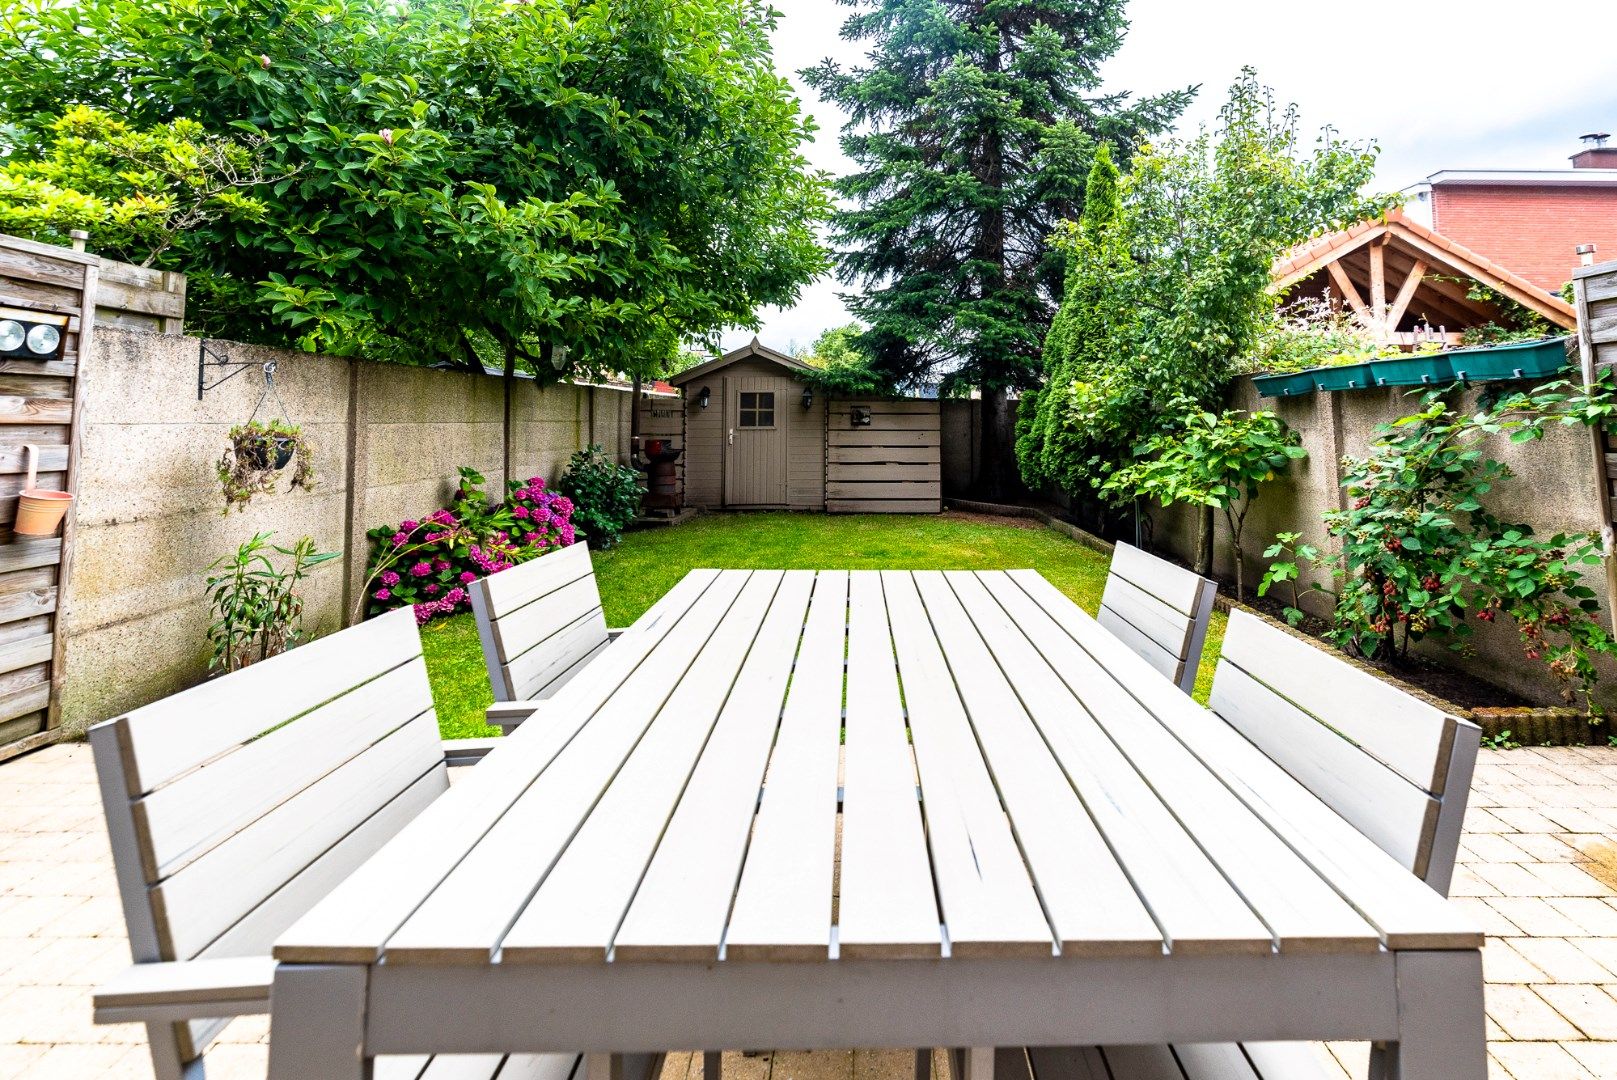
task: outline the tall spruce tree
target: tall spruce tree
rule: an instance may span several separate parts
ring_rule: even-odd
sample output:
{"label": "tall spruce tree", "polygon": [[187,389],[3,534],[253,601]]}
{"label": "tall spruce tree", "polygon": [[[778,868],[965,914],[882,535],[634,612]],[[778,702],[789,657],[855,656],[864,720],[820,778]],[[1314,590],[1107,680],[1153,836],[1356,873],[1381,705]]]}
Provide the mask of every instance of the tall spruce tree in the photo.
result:
{"label": "tall spruce tree", "polygon": [[976,387],[982,398],[980,489],[998,495],[1015,485],[1007,395],[1037,381],[1041,343],[1063,288],[1062,260],[1047,241],[1057,222],[1080,215],[1085,181],[1097,145],[1107,143],[1126,158],[1141,140],[1168,127],[1190,101],[1194,88],[1134,100],[1125,93],[1099,93],[1099,66],[1121,46],[1127,27],[1123,0],[840,0],[857,10],[842,26],[844,39],[869,42],[869,65],[846,69],[829,60],[803,74],[810,84],[851,116],[841,144],[859,168],[836,183],[846,205],[832,220],[841,281],[865,286],[864,293],[846,298],[853,313],[871,327],[861,341],[878,371],[901,385],[940,381],[946,393]]}

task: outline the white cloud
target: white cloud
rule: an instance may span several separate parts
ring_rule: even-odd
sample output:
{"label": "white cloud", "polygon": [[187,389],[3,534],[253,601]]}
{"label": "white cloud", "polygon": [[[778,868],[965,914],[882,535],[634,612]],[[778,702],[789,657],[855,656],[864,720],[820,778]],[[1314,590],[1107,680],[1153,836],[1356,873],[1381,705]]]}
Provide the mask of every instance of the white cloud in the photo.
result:
{"label": "white cloud", "polygon": [[[1602,44],[1617,40],[1617,4],[1606,0],[1565,0],[1539,9],[1504,0],[1363,0],[1351,6],[1281,0],[1132,0],[1128,12],[1133,27],[1126,45],[1104,70],[1108,87],[1146,94],[1200,82],[1203,90],[1181,125],[1188,130],[1215,117],[1225,91],[1243,65],[1252,65],[1281,101],[1296,101],[1309,131],[1328,123],[1352,139],[1376,139],[1382,150],[1376,183],[1383,188],[1399,189],[1443,168],[1565,168],[1581,134],[1592,130],[1617,131],[1617,56]],[[784,15],[776,35],[776,65],[789,73],[822,130],[807,154],[814,165],[839,173],[849,165],[836,143],[845,116],[805,86],[795,72],[828,56],[856,65],[863,55],[859,45],[841,40],[837,31],[849,9],[830,0],[773,0]],[[811,285],[792,309],[764,311],[761,339],[778,347],[811,341],[822,330],[849,320],[833,279]],[[725,335],[726,348],[751,340],[752,331]]]}

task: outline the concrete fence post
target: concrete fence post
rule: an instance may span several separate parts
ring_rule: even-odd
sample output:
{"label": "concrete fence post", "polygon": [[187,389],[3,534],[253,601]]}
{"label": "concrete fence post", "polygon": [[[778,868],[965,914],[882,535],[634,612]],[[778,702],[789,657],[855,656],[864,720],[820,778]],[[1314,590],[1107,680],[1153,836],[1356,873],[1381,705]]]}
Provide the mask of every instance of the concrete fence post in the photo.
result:
{"label": "concrete fence post", "polygon": [[346,544],[343,561],[343,610],[340,620],[342,626],[350,626],[360,620],[359,602],[364,588],[368,548],[366,533],[370,524],[366,507],[369,469],[369,414],[366,404],[374,365],[350,358],[346,429],[344,533]]}

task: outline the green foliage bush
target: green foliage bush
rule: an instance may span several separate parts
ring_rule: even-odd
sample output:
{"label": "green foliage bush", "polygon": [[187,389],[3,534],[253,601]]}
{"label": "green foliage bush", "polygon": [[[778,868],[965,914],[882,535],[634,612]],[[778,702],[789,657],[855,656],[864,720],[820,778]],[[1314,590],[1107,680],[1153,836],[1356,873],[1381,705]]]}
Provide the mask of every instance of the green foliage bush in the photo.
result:
{"label": "green foliage bush", "polygon": [[[1606,383],[1588,392],[1567,382],[1509,397],[1473,415],[1461,414],[1436,393],[1425,395],[1421,411],[1378,428],[1378,436],[1365,457],[1344,459],[1348,508],[1324,514],[1325,530],[1340,550],[1327,551],[1304,541],[1298,533],[1284,533],[1264,554],[1273,559],[1259,592],[1285,584],[1292,594],[1287,617],[1299,622],[1302,592],[1326,593],[1333,607],[1332,640],[1345,651],[1376,660],[1403,663],[1412,644],[1433,635],[1464,652],[1476,626],[1507,616],[1518,629],[1526,659],[1543,662],[1563,685],[1563,696],[1595,710],[1589,695],[1598,678],[1593,657],[1617,655],[1617,643],[1600,623],[1597,594],[1582,583],[1582,575],[1602,564],[1602,541],[1596,533],[1560,533],[1542,538],[1528,525],[1501,519],[1485,505],[1485,498],[1512,470],[1486,452],[1489,441],[1503,436],[1519,442],[1539,438],[1551,424],[1609,424],[1617,405]],[[1305,563],[1323,572],[1331,584],[1298,585]]]}
{"label": "green foliage bush", "polygon": [[1291,462],[1308,456],[1296,436],[1275,414],[1265,411],[1246,413],[1235,409],[1218,415],[1195,409],[1178,420],[1177,430],[1152,437],[1136,450],[1137,461],[1113,474],[1103,487],[1103,492],[1158,499],[1164,507],[1178,503],[1219,509],[1228,524],[1236,577],[1236,596],[1244,597],[1245,554],[1243,539],[1246,517],[1262,486],[1287,471]]}
{"label": "green foliage bush", "polygon": [[618,542],[624,530],[638,513],[642,494],[641,475],[638,470],[617,464],[599,444],[572,454],[568,469],[557,486],[573,502],[573,517],[591,545],[600,548],[610,548]]}
{"label": "green foliage bush", "polygon": [[[136,136],[260,162],[263,181],[242,186],[237,206],[221,205],[228,193],[199,200],[210,215],[176,230],[171,217],[155,241],[132,229],[120,256],[190,273],[188,322],[205,334],[415,363],[523,363],[544,378],[639,366],[651,375],[684,338],[754,321],[760,304],[788,304],[827,264],[814,232],[829,203],[800,149],[813,130],[789,84],[772,67],[770,35],[777,17],[763,0],[664,0],[660,2],[436,0],[401,5],[390,0],[216,0],[82,0],[69,4],[27,0],[0,6],[0,158],[11,172],[84,198],[37,193],[32,205],[54,208],[29,231],[54,236],[123,193],[107,166],[139,155],[60,137],[64,102],[116,116]],[[195,203],[188,177],[222,173],[183,162],[137,189]]]}
{"label": "green foliage bush", "polygon": [[[227,673],[271,657],[295,646],[302,638],[303,601],[297,589],[310,570],[337,557],[336,553],[319,553],[310,537],[302,537],[291,549],[270,543],[273,533],[257,533],[234,552],[213,562],[205,584],[213,618],[208,630],[210,672]],[[276,564],[275,554],[292,560],[284,569]]]}
{"label": "green foliage bush", "polygon": [[1215,129],[1190,139],[1141,150],[1121,177],[1098,155],[1091,175],[1102,190],[1116,187],[1115,208],[1090,212],[1062,238],[1069,268],[1067,297],[1045,344],[1045,382],[1032,407],[1018,409],[1018,462],[1029,485],[1053,483],[1074,492],[1098,489],[1143,437],[1172,426],[1182,399],[1213,408],[1236,368],[1276,319],[1276,300],[1268,291],[1274,258],[1311,235],[1381,212],[1392,200],[1359,195],[1373,175],[1375,148],[1348,142],[1325,130],[1311,150],[1303,149],[1295,107],[1279,108],[1248,68],[1233,86]]}

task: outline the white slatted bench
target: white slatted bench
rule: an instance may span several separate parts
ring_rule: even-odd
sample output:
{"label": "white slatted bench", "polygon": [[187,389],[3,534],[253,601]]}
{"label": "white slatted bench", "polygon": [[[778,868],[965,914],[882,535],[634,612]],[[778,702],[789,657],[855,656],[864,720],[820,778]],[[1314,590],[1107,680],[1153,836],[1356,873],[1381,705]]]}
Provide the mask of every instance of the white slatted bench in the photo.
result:
{"label": "white slatted bench", "polygon": [[487,722],[507,733],[535,712],[534,702],[554,696],[621,632],[607,628],[588,548],[580,542],[475,581],[470,587],[471,601],[495,701],[487,712]]}
{"label": "white slatted bench", "polygon": [[[97,1023],[145,1022],[157,1080],[201,1078],[205,1050],[231,1016],[270,1012],[273,940],[449,787],[445,764],[473,764],[498,740],[441,741],[413,613],[405,608],[191,689],[92,728],[90,735],[135,965],[94,994]],[[529,1055],[454,1062],[460,1080],[569,1080],[578,1055]],[[442,1072],[426,1056],[383,1058],[377,1077],[432,1080]]]}
{"label": "white slatted bench", "polygon": [[1120,541],[1115,546],[1097,620],[1187,693],[1193,691],[1216,593],[1216,583]]}
{"label": "white slatted bench", "polygon": [[[1212,690],[1211,710],[1248,739],[1256,751],[1278,764],[1304,788],[1439,893],[1446,895],[1455,863],[1469,787],[1480,742],[1480,730],[1244,611],[1232,611]],[[1327,1080],[1330,1076],[1307,1043],[1211,1043],[1167,1046],[1028,1048],[1033,1080]],[[1231,787],[1240,792],[1243,769],[1231,772]]]}

